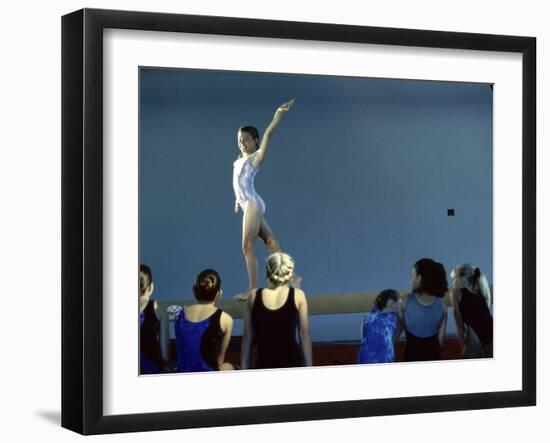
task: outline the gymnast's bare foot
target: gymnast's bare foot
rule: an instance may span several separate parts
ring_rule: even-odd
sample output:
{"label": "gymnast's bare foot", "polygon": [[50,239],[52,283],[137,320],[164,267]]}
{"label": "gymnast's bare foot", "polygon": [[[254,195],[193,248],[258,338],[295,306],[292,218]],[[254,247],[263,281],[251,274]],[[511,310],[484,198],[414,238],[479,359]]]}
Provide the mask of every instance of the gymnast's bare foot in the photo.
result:
{"label": "gymnast's bare foot", "polygon": [[303,278],[298,275],[294,274],[293,275],[289,281],[291,286],[295,288],[300,288],[301,283],[303,280]]}

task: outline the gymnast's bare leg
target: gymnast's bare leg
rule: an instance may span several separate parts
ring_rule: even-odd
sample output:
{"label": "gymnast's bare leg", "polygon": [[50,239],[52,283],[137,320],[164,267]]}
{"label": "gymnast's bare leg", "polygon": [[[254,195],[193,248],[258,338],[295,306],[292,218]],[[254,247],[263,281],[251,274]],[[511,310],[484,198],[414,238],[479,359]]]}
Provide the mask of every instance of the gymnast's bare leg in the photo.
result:
{"label": "gymnast's bare leg", "polygon": [[[278,242],[274,236],[272,231],[264,216],[261,224],[259,234],[260,237],[263,241],[266,247],[272,254],[276,252],[282,252],[282,251]],[[300,288],[302,278],[294,273],[290,280],[290,285],[296,288]]]}
{"label": "gymnast's bare leg", "polygon": [[261,209],[251,200],[244,209],[243,221],[242,244],[242,248],[246,264],[248,276],[249,290],[244,295],[240,294],[235,298],[242,299],[246,299],[249,291],[258,287],[257,283],[258,263],[256,255],[255,244],[256,240],[259,235],[263,217]]}
{"label": "gymnast's bare leg", "polygon": [[[256,255],[255,244],[256,238],[260,237],[266,246],[270,253],[281,252],[281,248],[272,231],[269,225],[263,216],[260,208],[253,202],[249,202],[244,210],[243,223],[243,235],[242,248],[246,263],[249,282],[249,291],[239,294],[234,299],[241,300],[246,300],[250,291],[258,287],[257,279],[258,269],[258,263]],[[302,278],[294,274],[291,280],[291,284],[295,287],[299,288]]]}

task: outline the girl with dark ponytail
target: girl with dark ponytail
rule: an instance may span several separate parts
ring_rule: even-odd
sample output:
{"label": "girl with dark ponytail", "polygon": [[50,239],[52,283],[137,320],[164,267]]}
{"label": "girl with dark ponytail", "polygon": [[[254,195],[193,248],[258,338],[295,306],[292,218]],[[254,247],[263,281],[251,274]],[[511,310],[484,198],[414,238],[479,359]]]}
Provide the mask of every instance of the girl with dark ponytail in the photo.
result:
{"label": "girl with dark ponytail", "polygon": [[413,267],[411,277],[412,291],[403,301],[403,317],[406,334],[405,361],[441,360],[441,350],[444,342],[447,320],[447,310],[443,300],[448,288],[445,269],[442,264],[429,258],[424,258],[416,262]]}

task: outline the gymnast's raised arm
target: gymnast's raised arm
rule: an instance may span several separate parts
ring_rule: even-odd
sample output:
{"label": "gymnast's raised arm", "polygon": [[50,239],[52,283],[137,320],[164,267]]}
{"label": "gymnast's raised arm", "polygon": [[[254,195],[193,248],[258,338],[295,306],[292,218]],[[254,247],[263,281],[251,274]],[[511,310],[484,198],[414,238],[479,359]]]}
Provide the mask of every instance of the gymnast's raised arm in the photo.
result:
{"label": "gymnast's raised arm", "polygon": [[265,157],[271,137],[275,128],[276,128],[280,121],[284,113],[288,112],[294,103],[294,99],[289,101],[282,104],[276,111],[274,116],[272,120],[268,126],[265,131],[259,148],[253,156],[251,160],[253,167],[257,169],[263,161]]}

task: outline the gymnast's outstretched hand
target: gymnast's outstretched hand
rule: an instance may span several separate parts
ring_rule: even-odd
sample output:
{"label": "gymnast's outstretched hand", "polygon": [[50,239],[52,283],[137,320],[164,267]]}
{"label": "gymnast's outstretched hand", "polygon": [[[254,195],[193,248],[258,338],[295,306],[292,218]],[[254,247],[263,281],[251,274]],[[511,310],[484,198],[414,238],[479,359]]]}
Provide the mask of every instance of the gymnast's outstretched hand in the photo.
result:
{"label": "gymnast's outstretched hand", "polygon": [[277,113],[279,113],[288,112],[292,107],[295,101],[295,99],[291,99],[291,100],[284,103],[277,109]]}

